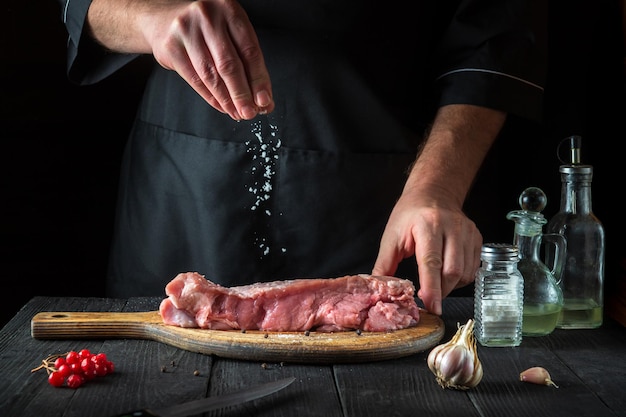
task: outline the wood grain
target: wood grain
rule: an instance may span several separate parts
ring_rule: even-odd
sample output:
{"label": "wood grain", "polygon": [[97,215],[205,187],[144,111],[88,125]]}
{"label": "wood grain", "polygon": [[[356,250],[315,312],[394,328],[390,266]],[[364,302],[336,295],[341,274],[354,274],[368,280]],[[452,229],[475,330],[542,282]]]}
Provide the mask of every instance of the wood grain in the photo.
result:
{"label": "wood grain", "polygon": [[446,329],[441,318],[421,310],[419,324],[415,327],[391,332],[298,332],[232,331],[185,328],[164,324],[157,310],[144,312],[39,312],[31,319],[31,336],[36,339],[144,339],[156,341],[190,351],[233,359],[307,363],[353,363],[392,359],[411,355],[434,347],[442,338]]}

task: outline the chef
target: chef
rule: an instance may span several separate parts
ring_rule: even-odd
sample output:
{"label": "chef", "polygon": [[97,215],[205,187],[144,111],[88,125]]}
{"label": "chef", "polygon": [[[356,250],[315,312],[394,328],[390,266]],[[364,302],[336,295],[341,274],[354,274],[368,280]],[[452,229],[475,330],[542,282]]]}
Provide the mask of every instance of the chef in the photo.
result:
{"label": "chef", "polygon": [[165,285],[180,271],[198,271],[212,281],[228,286],[291,278],[332,277],[358,273],[399,276],[414,279],[425,307],[441,315],[441,300],[453,290],[471,283],[478,265],[482,234],[463,210],[476,174],[509,114],[532,119],[540,118],[544,75],[544,2],[513,0],[461,0],[413,1],[320,0],[296,2],[292,0],[59,0],[68,35],[68,78],[79,84],[94,84],[107,77],[141,55],[152,55],[155,61],[124,154],[107,286],[108,297],[163,295]]}

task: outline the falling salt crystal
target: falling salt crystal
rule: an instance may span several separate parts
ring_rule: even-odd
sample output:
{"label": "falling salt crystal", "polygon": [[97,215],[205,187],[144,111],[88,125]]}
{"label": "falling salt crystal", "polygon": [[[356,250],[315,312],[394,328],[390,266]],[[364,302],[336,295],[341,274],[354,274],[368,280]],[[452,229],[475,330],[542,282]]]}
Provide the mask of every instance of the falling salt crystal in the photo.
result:
{"label": "falling salt crystal", "polygon": [[[268,123],[268,129],[264,129],[263,120],[254,121],[251,126],[251,133],[254,139],[245,142],[247,147],[246,152],[251,156],[251,166],[249,171],[251,183],[245,185],[246,189],[254,198],[253,202],[250,206],[250,210],[263,214],[269,218],[272,216],[272,211],[269,206],[273,191],[276,172],[276,165],[279,158],[279,149],[282,143],[278,135],[278,126]],[[261,235],[268,232],[270,226],[267,222],[267,230],[255,230],[255,243],[261,251],[262,256],[267,256],[270,252],[271,246],[271,242],[268,237]],[[286,252],[286,248],[281,248],[282,253]],[[278,215],[283,215],[279,211]],[[255,222],[255,224],[264,224]]]}

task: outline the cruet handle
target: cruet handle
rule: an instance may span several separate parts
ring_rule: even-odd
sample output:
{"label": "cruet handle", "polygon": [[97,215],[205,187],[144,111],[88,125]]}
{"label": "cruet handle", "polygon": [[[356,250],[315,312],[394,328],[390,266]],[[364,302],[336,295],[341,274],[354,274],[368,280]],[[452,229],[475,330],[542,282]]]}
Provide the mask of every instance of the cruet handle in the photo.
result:
{"label": "cruet handle", "polygon": [[566,252],[566,240],[564,236],[560,234],[554,233],[551,233],[542,235],[542,241],[552,243],[555,247],[553,263],[552,265],[546,265],[551,268],[551,272],[555,279],[558,286],[560,284],[561,278],[562,273],[565,262]]}

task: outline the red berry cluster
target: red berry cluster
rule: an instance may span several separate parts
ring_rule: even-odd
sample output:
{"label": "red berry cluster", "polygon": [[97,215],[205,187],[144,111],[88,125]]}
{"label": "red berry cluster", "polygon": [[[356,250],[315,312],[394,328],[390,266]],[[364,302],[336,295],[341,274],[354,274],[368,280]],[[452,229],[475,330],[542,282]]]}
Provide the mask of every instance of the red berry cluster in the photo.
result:
{"label": "red berry cluster", "polygon": [[113,362],[109,361],[105,353],[94,354],[87,349],[83,349],[77,352],[72,351],[59,355],[52,355],[42,361],[43,364],[32,370],[35,371],[44,368],[48,373],[48,380],[49,384],[55,387],[67,386],[74,389],[78,388],[88,381],[97,377],[107,375],[114,372],[114,366]]}

